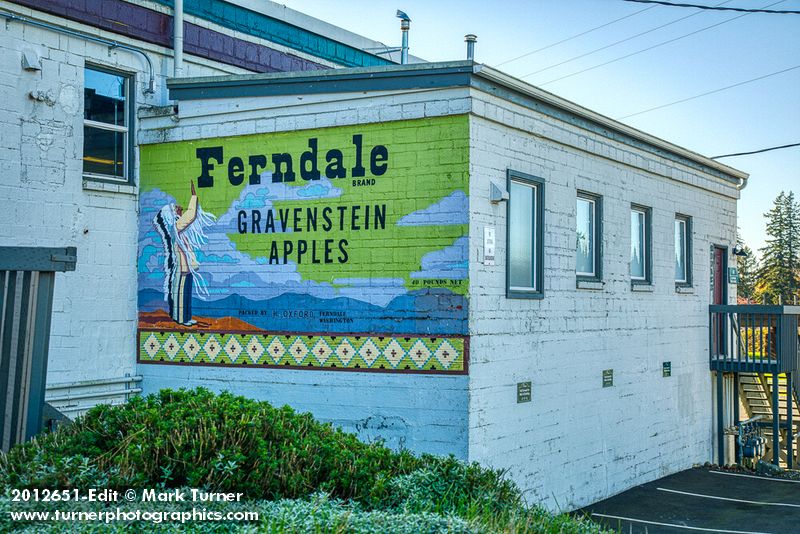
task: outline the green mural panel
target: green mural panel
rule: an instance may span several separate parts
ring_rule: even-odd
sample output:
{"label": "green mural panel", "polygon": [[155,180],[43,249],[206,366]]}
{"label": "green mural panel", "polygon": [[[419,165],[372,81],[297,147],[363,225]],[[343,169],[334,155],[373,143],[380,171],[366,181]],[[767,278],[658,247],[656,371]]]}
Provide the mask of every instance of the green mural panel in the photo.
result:
{"label": "green mural panel", "polygon": [[184,328],[204,332],[255,328],[263,332],[380,334],[390,336],[463,335],[467,333],[468,255],[468,118],[459,116],[158,144],[141,147],[141,177],[139,269],[140,329]]}

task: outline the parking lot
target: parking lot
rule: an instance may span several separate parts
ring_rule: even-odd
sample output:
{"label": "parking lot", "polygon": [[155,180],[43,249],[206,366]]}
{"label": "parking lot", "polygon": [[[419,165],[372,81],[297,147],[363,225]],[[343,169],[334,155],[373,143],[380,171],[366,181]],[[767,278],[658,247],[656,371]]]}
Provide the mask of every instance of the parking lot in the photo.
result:
{"label": "parking lot", "polygon": [[645,533],[649,534],[699,532],[710,532],[734,534],[777,534],[800,533],[800,481],[786,480],[697,468],[681,472],[637,487],[583,509],[592,519],[612,529],[625,533]]}

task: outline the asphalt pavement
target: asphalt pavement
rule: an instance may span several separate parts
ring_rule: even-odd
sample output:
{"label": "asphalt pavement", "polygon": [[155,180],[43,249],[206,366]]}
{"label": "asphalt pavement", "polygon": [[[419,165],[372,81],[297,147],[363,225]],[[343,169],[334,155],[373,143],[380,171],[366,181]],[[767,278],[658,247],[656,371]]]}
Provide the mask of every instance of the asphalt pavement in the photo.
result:
{"label": "asphalt pavement", "polygon": [[578,511],[611,529],[627,534],[671,534],[697,532],[736,534],[800,534],[800,481],[789,480],[696,468],[672,475],[631,489]]}

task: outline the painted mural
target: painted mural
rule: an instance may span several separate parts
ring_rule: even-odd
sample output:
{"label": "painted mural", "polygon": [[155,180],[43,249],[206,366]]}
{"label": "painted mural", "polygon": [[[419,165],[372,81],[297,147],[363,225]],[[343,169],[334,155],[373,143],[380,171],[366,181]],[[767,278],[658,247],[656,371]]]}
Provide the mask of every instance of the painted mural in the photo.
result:
{"label": "painted mural", "polygon": [[467,372],[468,252],[468,122],[466,116],[449,117],[147,145],[141,147],[138,271],[139,362],[447,373]]}

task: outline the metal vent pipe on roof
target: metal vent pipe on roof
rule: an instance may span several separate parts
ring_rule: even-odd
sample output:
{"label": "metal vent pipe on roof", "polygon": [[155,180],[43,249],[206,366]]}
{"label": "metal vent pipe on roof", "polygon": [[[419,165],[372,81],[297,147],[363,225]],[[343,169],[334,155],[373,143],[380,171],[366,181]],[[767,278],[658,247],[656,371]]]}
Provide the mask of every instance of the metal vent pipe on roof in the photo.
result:
{"label": "metal vent pipe on roof", "polygon": [[474,56],[475,44],[477,40],[477,36],[473,34],[468,34],[463,38],[467,44],[467,60],[474,61]]}
{"label": "metal vent pipe on roof", "polygon": [[409,48],[408,41],[408,34],[409,32],[411,19],[406,13],[397,9],[396,16],[401,19],[402,44],[401,45],[401,64],[408,64],[408,52]]}

